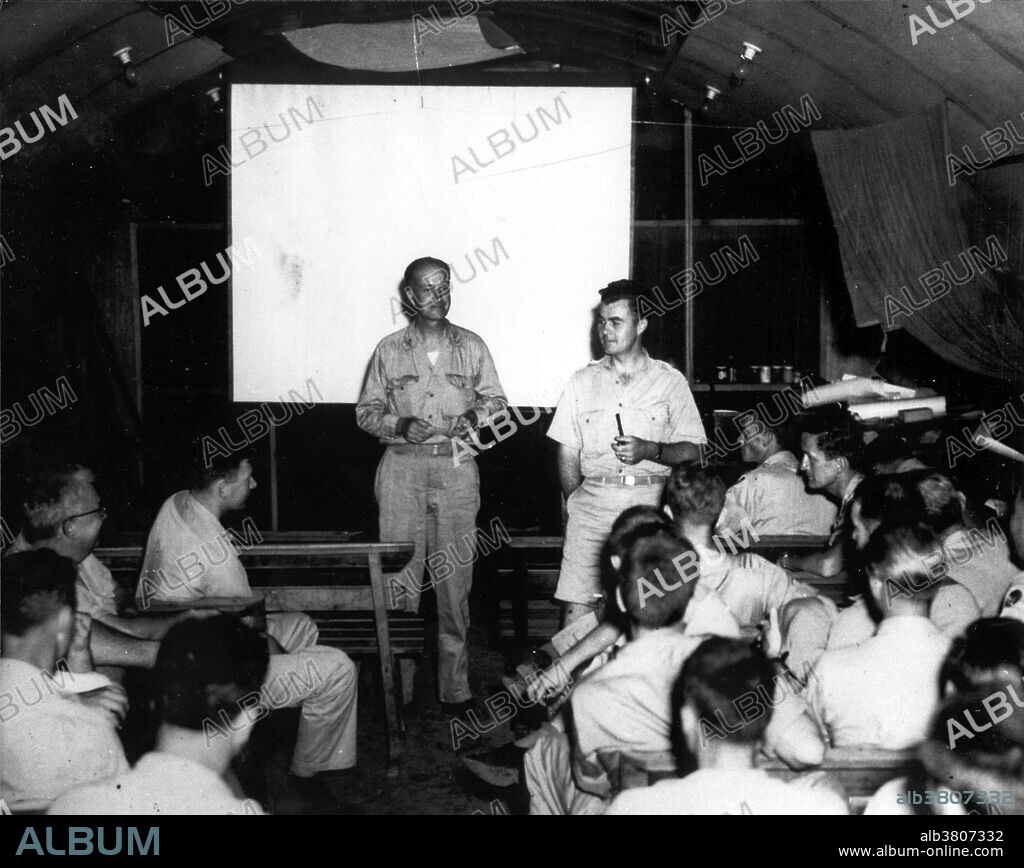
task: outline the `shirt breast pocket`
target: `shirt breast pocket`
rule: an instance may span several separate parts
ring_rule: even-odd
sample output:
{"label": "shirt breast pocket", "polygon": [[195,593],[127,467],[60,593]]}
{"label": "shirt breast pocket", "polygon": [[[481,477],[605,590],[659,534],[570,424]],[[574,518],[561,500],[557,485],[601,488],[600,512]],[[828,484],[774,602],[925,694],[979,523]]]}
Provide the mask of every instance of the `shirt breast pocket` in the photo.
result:
{"label": "shirt breast pocket", "polygon": [[413,415],[414,393],[420,379],[419,375],[411,374],[387,379],[387,391],[391,404],[394,408],[396,414],[401,417]]}
{"label": "shirt breast pocket", "polygon": [[444,375],[446,380],[445,397],[442,410],[446,416],[457,416],[466,412],[475,402],[475,379],[469,375],[453,373],[448,373]]}
{"label": "shirt breast pocket", "polygon": [[580,415],[580,426],[584,453],[597,453],[610,452],[610,445],[617,433],[614,429],[614,421],[605,409],[584,410]]}
{"label": "shirt breast pocket", "polygon": [[667,402],[658,402],[642,409],[637,413],[641,418],[644,433],[637,435],[643,438],[655,442],[668,442],[667,438],[669,434],[669,406]]}

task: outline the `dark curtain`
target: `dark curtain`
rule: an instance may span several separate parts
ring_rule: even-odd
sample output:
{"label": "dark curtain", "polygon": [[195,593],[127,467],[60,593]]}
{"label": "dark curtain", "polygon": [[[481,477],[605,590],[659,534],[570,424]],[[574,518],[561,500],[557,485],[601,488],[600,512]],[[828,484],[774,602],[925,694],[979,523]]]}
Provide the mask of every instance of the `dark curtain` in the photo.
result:
{"label": "dark curtain", "polygon": [[[888,330],[902,327],[940,356],[969,371],[1011,382],[1024,382],[1024,328],[1021,321],[1021,278],[1007,262],[988,269],[967,253],[972,244],[983,254],[988,250],[984,226],[979,223],[967,228],[946,170],[948,136],[944,103],[921,115],[866,129],[812,132],[812,139],[838,235],[844,273],[858,326],[880,324]],[[942,285],[935,282],[931,298],[920,280],[927,272],[947,266],[960,280],[971,270],[974,276],[962,286],[951,282],[944,269],[942,276],[953,288],[941,296]],[[1004,252],[1011,248],[1008,223],[1001,221],[995,234]]]}

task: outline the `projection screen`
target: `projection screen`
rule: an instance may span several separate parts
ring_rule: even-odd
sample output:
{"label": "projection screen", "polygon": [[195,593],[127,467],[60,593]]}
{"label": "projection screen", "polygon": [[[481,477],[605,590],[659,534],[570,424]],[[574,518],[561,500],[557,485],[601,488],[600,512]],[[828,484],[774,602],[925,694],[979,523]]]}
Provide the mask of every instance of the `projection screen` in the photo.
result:
{"label": "projection screen", "polygon": [[436,256],[453,266],[451,321],[479,334],[489,346],[510,402],[522,406],[553,406],[570,374],[591,360],[589,335],[598,288],[629,275],[632,182],[631,167],[632,89],[619,88],[349,86],[233,84],[230,102],[230,164],[218,167],[230,175],[232,270],[231,294],[233,400],[238,401],[285,401],[291,389],[306,395],[311,377],[325,402],[356,403],[372,351],[380,339],[408,324],[398,290],[405,266],[418,256]]}

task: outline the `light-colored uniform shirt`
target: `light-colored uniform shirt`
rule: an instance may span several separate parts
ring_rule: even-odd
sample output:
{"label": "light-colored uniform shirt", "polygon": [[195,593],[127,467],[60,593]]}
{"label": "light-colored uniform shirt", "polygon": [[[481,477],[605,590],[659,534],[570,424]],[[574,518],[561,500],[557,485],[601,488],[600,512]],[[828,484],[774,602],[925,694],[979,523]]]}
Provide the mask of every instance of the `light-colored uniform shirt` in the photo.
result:
{"label": "light-colored uniform shirt", "polygon": [[[960,529],[946,537],[942,544],[950,575],[954,581],[968,590],[976,601],[982,617],[993,617],[998,614],[1008,589],[1020,572],[1011,562],[1009,546],[1005,536],[976,529]],[[935,600],[940,600],[946,589],[940,589]]]}
{"label": "light-colored uniform shirt", "polygon": [[478,422],[506,408],[507,402],[488,348],[482,339],[471,331],[449,323],[445,339],[436,361],[432,364],[413,324],[381,339],[372,356],[363,390],[356,408],[356,419],[360,428],[387,444],[407,443],[406,438],[396,435],[395,426],[400,417],[416,417],[439,429],[424,442],[450,442],[448,433],[458,416],[474,409]]}
{"label": "light-colored uniform shirt", "polygon": [[763,769],[729,770],[705,769],[696,771],[681,779],[661,781],[650,787],[627,790],[615,798],[606,814],[613,815],[806,815],[847,815],[847,804],[835,792],[772,779]]}
{"label": "light-colored uniform shirt", "polygon": [[[76,611],[88,614],[97,619],[107,616],[115,616],[119,615],[117,601],[117,586],[109,569],[98,560],[93,554],[89,554],[84,560],[77,565],[76,594]],[[19,534],[4,555],[28,551],[32,550],[32,546]]]}
{"label": "light-colored uniform shirt", "polygon": [[701,418],[685,377],[665,362],[653,359],[644,350],[644,367],[625,380],[613,369],[611,359],[607,356],[574,373],[560,399],[547,436],[566,446],[580,451],[581,472],[584,477],[603,477],[623,475],[667,475],[668,467],[652,461],[643,461],[631,466],[623,465],[614,455],[611,445],[618,432],[615,415],[619,413],[624,434],[659,443],[691,442],[698,445],[706,440]]}
{"label": "light-colored uniform shirt", "polygon": [[26,662],[6,657],[0,660],[0,795],[8,802],[29,799],[53,799],[73,788],[105,780],[128,770],[128,764],[112,721],[105,713],[81,703],[77,697],[61,689],[62,678],[73,678],[65,672],[52,677]]}
{"label": "light-colored uniform shirt", "polygon": [[792,600],[819,596],[815,588],[794,579],[788,571],[753,553],[732,554],[700,545],[695,547],[700,560],[700,584],[715,592],[724,602],[741,627],[754,628],[767,618],[771,609],[783,607]]}
{"label": "light-colored uniform shirt", "polygon": [[149,533],[140,581],[135,595],[141,611],[153,600],[185,600],[213,596],[219,597],[250,596],[252,592],[243,566],[232,544],[230,536],[218,519],[187,490],[172,495],[162,506]]}
{"label": "light-colored uniform shirt", "polygon": [[615,658],[579,682],[571,694],[572,719],[576,735],[576,748],[574,752],[574,776],[580,789],[607,797],[611,788],[598,754],[605,751],[644,754],[670,751],[672,722],[671,691],[686,658],[709,636],[718,635],[734,638],[740,637],[739,627],[717,594],[705,588],[689,602],[683,624],[648,634],[626,644]]}
{"label": "light-colored uniform shirt", "polygon": [[826,651],[818,661],[816,674],[805,692],[806,701],[819,724],[829,735],[832,747],[873,746],[890,750],[907,749],[926,737],[931,718],[939,702],[938,675],[951,641],[928,618],[913,616],[893,616],[883,620],[876,634],[859,645]]}
{"label": "light-colored uniform shirt", "polygon": [[47,813],[54,815],[188,815],[265,814],[253,799],[244,801],[235,797],[222,777],[209,768],[181,757],[166,753],[155,751],[143,756],[133,769],[105,783],[76,789],[60,798]]}
{"label": "light-colored uniform shirt", "polygon": [[721,530],[741,531],[745,520],[759,535],[828,535],[838,512],[836,505],[820,494],[811,493],[806,490],[803,477],[799,472],[799,461],[791,452],[783,450],[769,457],[761,464],[745,474],[726,491],[725,505],[717,526]]}

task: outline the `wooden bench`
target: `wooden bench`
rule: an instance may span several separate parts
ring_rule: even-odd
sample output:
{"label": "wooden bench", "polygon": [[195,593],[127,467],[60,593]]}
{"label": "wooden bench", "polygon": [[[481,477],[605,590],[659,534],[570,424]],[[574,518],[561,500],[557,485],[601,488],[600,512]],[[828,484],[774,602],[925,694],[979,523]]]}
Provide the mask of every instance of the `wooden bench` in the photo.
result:
{"label": "wooden bench", "polygon": [[914,750],[892,751],[866,747],[827,748],[821,765],[811,770],[795,771],[778,759],[760,755],[755,766],[768,772],[771,777],[786,781],[791,780],[809,771],[822,771],[833,775],[846,790],[852,811],[861,812],[868,799],[885,783],[893,779],[910,773],[915,766],[916,754]]}
{"label": "wooden bench", "polygon": [[[530,639],[530,631],[542,619],[545,627],[555,627],[548,635],[535,635],[533,639],[546,639],[558,629],[555,619],[558,613],[555,604],[544,604],[549,591],[553,594],[562,556],[563,536],[511,536],[511,541],[487,557],[485,565],[490,575],[487,584],[486,606],[491,644],[495,645],[506,632],[502,601],[509,600],[511,604],[511,634],[525,647]],[[774,561],[785,551],[811,551],[823,549],[827,543],[827,536],[763,536],[741,549],[740,538],[732,538],[731,545],[738,550],[753,552]],[[803,572],[794,574],[794,578],[811,585],[838,604],[844,602],[848,591],[848,580],[845,573],[829,579]],[[541,600],[531,595],[531,577],[543,588]],[[722,545],[728,552],[730,541],[725,540]]]}
{"label": "wooden bench", "polygon": [[[302,611],[312,616],[321,632],[320,642],[354,655],[376,655],[380,665],[388,730],[389,775],[397,776],[403,751],[402,688],[395,657],[421,655],[425,652],[426,632],[422,617],[393,609],[387,583],[405,567],[415,550],[412,542],[317,542],[310,539],[331,535],[305,534],[305,541],[297,542],[294,535],[265,534],[263,542],[238,551],[254,593],[262,596],[267,612]],[[97,548],[95,555],[114,572],[131,573],[137,581],[144,551],[141,544]],[[356,571],[369,578],[369,583],[343,584],[337,580]],[[300,584],[300,580],[314,571],[322,575],[312,577],[312,584]]]}

